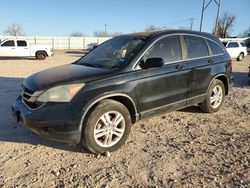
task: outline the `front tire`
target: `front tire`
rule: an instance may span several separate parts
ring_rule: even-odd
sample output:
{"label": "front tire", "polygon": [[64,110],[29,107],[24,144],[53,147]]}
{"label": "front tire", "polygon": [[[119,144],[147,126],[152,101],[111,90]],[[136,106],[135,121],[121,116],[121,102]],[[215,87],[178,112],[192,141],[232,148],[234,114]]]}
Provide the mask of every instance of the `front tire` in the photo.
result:
{"label": "front tire", "polygon": [[129,112],[127,108],[122,104],[113,100],[107,99],[102,101],[89,113],[87,117],[85,126],[83,127],[83,131],[81,143],[85,148],[94,153],[98,154],[103,153],[107,151],[113,151],[119,148],[124,144],[127,139],[130,132],[131,126],[131,117]]}
{"label": "front tire", "polygon": [[244,54],[242,53],[240,53],[237,59],[238,61],[242,61],[244,57]]}
{"label": "front tire", "polygon": [[207,94],[207,98],[204,102],[200,104],[200,107],[204,112],[209,113],[213,113],[218,111],[221,107],[224,101],[225,95],[225,87],[223,82],[219,80],[215,79],[210,86]]}
{"label": "front tire", "polygon": [[46,58],[47,54],[44,52],[37,52],[36,55],[36,59],[40,60],[44,60]]}

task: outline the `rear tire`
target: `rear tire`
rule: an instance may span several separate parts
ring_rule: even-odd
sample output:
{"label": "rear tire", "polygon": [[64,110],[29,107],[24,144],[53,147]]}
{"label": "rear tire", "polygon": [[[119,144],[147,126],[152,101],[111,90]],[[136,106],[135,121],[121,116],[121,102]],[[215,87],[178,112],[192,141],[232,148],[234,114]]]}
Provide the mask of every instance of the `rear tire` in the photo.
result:
{"label": "rear tire", "polygon": [[46,58],[47,54],[44,52],[37,52],[36,55],[36,59],[40,60],[44,60]]}
{"label": "rear tire", "polygon": [[242,61],[244,57],[244,54],[242,53],[240,53],[237,59],[238,61]]}
{"label": "rear tire", "polygon": [[223,104],[225,96],[225,87],[223,82],[219,80],[215,79],[210,86],[207,94],[207,98],[204,102],[200,104],[200,108],[205,112],[208,113],[212,113],[216,112],[220,109]]}
{"label": "rear tire", "polygon": [[113,100],[107,99],[102,101],[90,112],[86,118],[85,125],[83,128],[81,143],[86,149],[96,154],[104,153],[104,152],[108,151],[110,152],[118,149],[124,144],[127,139],[130,132],[131,126],[131,117],[129,112],[127,108],[122,104]]}

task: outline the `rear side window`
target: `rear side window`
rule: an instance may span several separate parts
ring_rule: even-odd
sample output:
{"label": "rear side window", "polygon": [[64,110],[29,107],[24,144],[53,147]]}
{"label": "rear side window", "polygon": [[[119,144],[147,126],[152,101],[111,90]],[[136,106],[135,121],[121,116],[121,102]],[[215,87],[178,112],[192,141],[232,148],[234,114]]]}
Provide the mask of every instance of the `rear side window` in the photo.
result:
{"label": "rear side window", "polygon": [[0,46],[5,47],[14,47],[15,45],[14,40],[10,40],[5,42]]}
{"label": "rear side window", "polygon": [[207,42],[211,50],[213,55],[222,54],[224,51],[219,45],[212,41],[211,40],[207,40]]}
{"label": "rear side window", "polygon": [[195,58],[197,58],[207,56],[209,55],[208,49],[205,40],[203,38],[194,36],[190,36],[184,35],[184,39],[186,46],[187,53],[188,59]]}
{"label": "rear side window", "polygon": [[26,47],[27,45],[26,41],[18,40],[17,42],[17,46],[20,47]]}
{"label": "rear side window", "polygon": [[156,58],[158,57],[163,59],[164,61],[164,63],[168,63],[181,60],[182,58],[181,48],[180,44],[180,40],[178,35],[174,35],[172,36],[168,36],[156,42],[145,54],[144,59],[151,58]]}
{"label": "rear side window", "polygon": [[246,47],[246,43],[242,42],[240,43],[242,47]]}
{"label": "rear side window", "polygon": [[227,47],[230,48],[240,47],[238,46],[240,45],[236,42],[230,42]]}

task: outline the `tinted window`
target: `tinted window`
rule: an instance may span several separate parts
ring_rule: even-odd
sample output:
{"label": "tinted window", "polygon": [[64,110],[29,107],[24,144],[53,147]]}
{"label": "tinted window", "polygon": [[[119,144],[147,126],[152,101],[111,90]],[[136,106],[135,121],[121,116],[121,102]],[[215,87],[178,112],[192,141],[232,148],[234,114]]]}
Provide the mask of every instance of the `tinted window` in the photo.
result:
{"label": "tinted window", "polygon": [[18,40],[17,42],[17,46],[20,47],[26,47],[27,45],[26,41],[24,41]]}
{"label": "tinted window", "polygon": [[15,40],[10,40],[5,42],[0,46],[7,47],[14,47],[15,46],[14,41]]}
{"label": "tinted window", "polygon": [[246,47],[246,43],[242,42],[240,43],[242,47]]}
{"label": "tinted window", "polygon": [[240,47],[238,46],[240,45],[236,42],[230,42],[227,47],[230,48]]}
{"label": "tinted window", "polygon": [[202,38],[194,36],[184,36],[184,38],[186,46],[188,59],[201,57],[206,56],[210,55],[209,54],[207,46],[205,40]]}
{"label": "tinted window", "polygon": [[159,57],[163,59],[165,63],[177,61],[182,59],[181,48],[180,43],[179,36],[175,35],[176,36],[172,36],[166,37],[156,42],[145,54],[144,58],[145,60],[148,58],[154,58]]}
{"label": "tinted window", "polygon": [[222,54],[224,51],[219,45],[214,42],[210,40],[207,40],[208,44],[209,45],[211,50],[214,55],[218,54]]}

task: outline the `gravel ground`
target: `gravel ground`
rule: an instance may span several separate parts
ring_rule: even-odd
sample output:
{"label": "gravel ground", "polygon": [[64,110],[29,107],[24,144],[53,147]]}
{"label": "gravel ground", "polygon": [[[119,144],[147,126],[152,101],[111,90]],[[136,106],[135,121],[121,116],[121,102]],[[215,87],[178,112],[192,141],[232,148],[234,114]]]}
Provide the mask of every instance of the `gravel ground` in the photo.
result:
{"label": "gravel ground", "polygon": [[160,187],[250,187],[250,89],[248,85],[247,71],[250,64],[250,56],[246,57],[243,62],[234,62],[233,67],[235,78],[235,85],[226,99],[223,107],[218,113],[210,114],[202,113],[197,106],[152,117],[138,122],[133,126],[127,143],[120,149],[112,153],[110,157],[93,155],[77,147],[53,142],[39,137],[13,120],[9,107],[20,92],[20,85],[24,78],[35,72],[52,67],[72,62],[80,57],[84,53],[80,51],[56,51],[54,57],[48,58],[44,61],[38,61],[31,58],[25,59],[0,59],[0,187],[143,187],[147,186]]}

